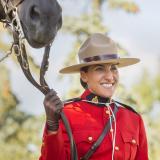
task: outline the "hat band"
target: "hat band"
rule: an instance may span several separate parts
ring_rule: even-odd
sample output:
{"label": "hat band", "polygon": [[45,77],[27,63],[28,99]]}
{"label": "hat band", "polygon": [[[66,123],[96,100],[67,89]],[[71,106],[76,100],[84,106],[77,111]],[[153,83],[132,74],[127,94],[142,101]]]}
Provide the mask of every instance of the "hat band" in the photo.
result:
{"label": "hat band", "polygon": [[105,55],[102,55],[90,57],[85,58],[79,61],[83,62],[87,62],[96,61],[105,60],[114,59],[118,59],[118,55],[116,54],[109,54]]}

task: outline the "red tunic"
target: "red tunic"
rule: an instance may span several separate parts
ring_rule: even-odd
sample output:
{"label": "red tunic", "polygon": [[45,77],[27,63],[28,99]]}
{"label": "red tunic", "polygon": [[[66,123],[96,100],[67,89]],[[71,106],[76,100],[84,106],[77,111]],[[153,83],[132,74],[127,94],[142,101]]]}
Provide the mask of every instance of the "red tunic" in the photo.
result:
{"label": "red tunic", "polygon": [[[106,135],[101,144],[94,154],[90,158],[90,160],[112,160],[112,153],[114,152],[114,160],[148,160],[148,151],[146,135],[144,127],[143,121],[140,115],[120,105],[118,111],[116,115],[116,138],[115,142],[114,151],[112,146],[112,132],[110,132]],[[108,108],[104,105],[105,106],[97,106],[96,104],[92,104],[81,100],[82,101],[72,102],[64,106],[64,111],[70,123],[73,135],[77,148],[79,159],[84,156],[91,146],[97,139],[100,135],[105,125],[109,118],[109,112]],[[46,128],[44,132],[43,143],[41,150],[41,155],[39,160],[71,160],[70,153],[70,146],[67,134],[64,127],[61,122],[57,135],[48,135],[46,130]],[[87,90],[81,96],[82,100],[87,98],[85,97],[91,93]],[[113,129],[115,132],[114,124]]]}

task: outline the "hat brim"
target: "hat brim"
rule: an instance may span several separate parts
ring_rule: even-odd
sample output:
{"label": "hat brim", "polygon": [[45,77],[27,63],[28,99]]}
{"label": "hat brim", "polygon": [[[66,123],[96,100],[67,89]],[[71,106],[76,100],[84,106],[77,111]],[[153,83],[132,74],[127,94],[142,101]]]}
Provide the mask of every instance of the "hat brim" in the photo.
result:
{"label": "hat brim", "polygon": [[84,67],[92,65],[100,64],[111,63],[115,63],[119,66],[117,67],[124,67],[138,63],[141,60],[137,58],[119,58],[117,59],[103,60],[97,61],[93,61],[85,63],[77,64],[67,67],[61,69],[59,72],[63,74],[68,74],[79,73],[81,68]]}

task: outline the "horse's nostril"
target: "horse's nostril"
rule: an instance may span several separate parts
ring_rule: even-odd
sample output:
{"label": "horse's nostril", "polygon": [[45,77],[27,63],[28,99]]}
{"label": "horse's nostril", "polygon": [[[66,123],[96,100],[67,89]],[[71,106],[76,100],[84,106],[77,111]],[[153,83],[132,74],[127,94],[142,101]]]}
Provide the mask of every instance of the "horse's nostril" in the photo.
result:
{"label": "horse's nostril", "polygon": [[32,6],[30,10],[30,15],[31,19],[35,21],[40,19],[40,11],[37,6]]}

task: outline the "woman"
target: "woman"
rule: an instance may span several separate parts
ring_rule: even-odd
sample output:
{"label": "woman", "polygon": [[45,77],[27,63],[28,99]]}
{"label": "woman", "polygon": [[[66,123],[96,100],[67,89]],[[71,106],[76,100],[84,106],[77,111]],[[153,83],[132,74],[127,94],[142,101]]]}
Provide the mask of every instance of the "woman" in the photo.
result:
{"label": "woman", "polygon": [[[80,73],[80,80],[82,85],[85,89],[84,93],[79,98],[73,99],[63,104],[57,95],[55,91],[51,90],[46,96],[44,100],[44,105],[46,112],[46,124],[40,160],[70,160],[70,145],[66,131],[60,119],[60,115],[59,114],[62,108],[69,121],[77,148],[79,159],[102,160],[148,160],[148,152],[146,135],[143,122],[142,117],[130,107],[124,104],[114,101],[112,97],[118,85],[119,77],[118,68],[134,64],[140,61],[136,58],[122,58],[118,57],[116,44],[108,37],[99,33],[97,33],[90,36],[82,45],[78,53],[80,63],[65,68],[59,71],[62,73]],[[95,142],[99,145],[94,148],[93,145]]]}

